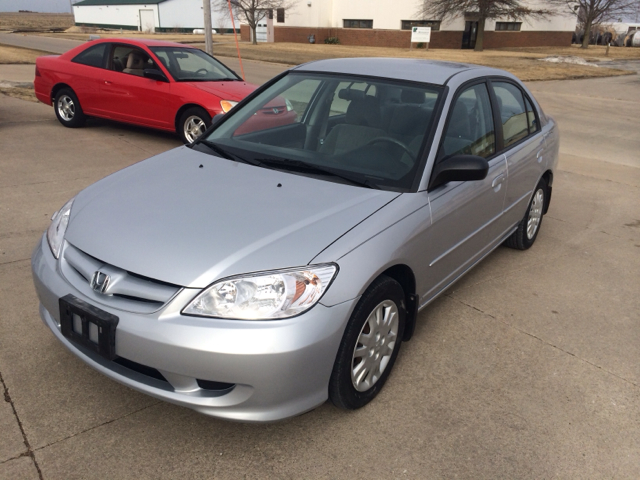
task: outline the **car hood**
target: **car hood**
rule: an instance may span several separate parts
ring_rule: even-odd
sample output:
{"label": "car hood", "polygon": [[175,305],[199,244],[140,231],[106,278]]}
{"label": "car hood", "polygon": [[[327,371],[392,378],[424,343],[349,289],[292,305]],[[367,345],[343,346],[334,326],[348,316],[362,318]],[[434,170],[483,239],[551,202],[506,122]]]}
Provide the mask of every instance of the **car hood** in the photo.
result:
{"label": "car hood", "polygon": [[238,101],[243,99],[257,88],[255,85],[240,81],[221,81],[219,82],[184,82],[188,85],[223,99]]}
{"label": "car hood", "polygon": [[129,167],[102,180],[82,191],[75,199],[65,239],[77,248],[102,261],[136,274],[187,287],[202,288],[219,278],[237,274],[305,265],[339,237],[400,194],[363,188],[243,164],[180,147]]}

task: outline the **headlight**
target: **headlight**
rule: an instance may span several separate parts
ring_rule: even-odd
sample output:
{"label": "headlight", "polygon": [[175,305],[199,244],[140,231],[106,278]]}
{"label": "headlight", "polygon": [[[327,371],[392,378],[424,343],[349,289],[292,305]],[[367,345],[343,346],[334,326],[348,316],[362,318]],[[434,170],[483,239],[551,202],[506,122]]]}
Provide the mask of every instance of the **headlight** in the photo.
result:
{"label": "headlight", "polygon": [[220,105],[224,113],[226,113],[229,111],[239,103],[235,101],[225,100],[220,100]]}
{"label": "headlight", "polygon": [[289,99],[285,99],[286,107],[287,111],[292,111],[293,109],[293,107]]}
{"label": "headlight", "polygon": [[260,273],[253,275],[239,276],[221,280],[204,290],[182,311],[182,314],[234,319],[259,320],[280,319],[297,315],[309,309],[317,303],[331,282],[337,270],[336,265],[326,264],[299,268]]}
{"label": "headlight", "polygon": [[51,223],[47,230],[47,240],[51,250],[55,258],[58,259],[60,254],[65,233],[68,225],[70,212],[74,199],[72,198],[59,210],[53,215]]}

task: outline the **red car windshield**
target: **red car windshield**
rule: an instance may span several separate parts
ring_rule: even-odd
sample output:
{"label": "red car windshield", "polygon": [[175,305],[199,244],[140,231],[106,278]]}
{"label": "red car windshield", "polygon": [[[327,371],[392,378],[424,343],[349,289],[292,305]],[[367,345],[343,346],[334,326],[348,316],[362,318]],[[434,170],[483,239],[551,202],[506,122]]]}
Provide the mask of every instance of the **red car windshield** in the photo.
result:
{"label": "red car windshield", "polygon": [[161,62],[169,71],[175,81],[206,81],[241,80],[234,72],[212,57],[200,50],[195,48],[167,47],[151,47],[151,49]]}

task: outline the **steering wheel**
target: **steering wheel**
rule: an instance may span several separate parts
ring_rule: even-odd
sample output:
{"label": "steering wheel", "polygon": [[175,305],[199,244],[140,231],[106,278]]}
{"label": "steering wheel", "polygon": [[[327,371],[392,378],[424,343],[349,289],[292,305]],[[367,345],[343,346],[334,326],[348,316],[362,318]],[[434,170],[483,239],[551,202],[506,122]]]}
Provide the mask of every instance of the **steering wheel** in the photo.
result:
{"label": "steering wheel", "polygon": [[372,145],[376,143],[387,142],[385,143],[390,143],[399,147],[404,150],[409,157],[415,162],[416,159],[414,154],[409,149],[405,144],[391,137],[382,136],[384,137],[378,137],[373,139],[366,144],[368,145]]}
{"label": "steering wheel", "polygon": [[207,69],[205,68],[201,68],[194,72],[198,75],[205,75],[209,73]]}

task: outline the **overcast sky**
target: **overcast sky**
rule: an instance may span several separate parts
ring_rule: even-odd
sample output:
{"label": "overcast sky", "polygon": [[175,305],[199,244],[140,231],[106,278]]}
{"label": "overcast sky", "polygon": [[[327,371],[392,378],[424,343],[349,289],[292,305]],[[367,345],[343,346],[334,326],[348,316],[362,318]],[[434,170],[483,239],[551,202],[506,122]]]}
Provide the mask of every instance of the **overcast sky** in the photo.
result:
{"label": "overcast sky", "polygon": [[[0,12],[16,12],[19,10],[27,10],[39,12],[54,13],[71,13],[70,0],[0,0]],[[73,4],[80,0],[72,0]]]}

